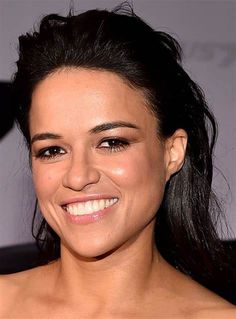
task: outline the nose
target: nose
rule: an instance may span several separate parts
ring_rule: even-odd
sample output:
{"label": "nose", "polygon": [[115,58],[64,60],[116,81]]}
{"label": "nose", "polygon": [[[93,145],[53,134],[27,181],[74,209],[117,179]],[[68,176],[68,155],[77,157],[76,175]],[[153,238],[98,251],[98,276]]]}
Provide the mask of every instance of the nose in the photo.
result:
{"label": "nose", "polygon": [[74,154],[72,155],[67,167],[65,173],[63,177],[63,186],[67,188],[69,188],[76,191],[80,191],[85,189],[90,185],[95,184],[99,181],[100,177],[100,173],[94,162],[94,160],[91,153],[88,157],[88,155],[82,152],[78,152],[80,153],[76,155]]}

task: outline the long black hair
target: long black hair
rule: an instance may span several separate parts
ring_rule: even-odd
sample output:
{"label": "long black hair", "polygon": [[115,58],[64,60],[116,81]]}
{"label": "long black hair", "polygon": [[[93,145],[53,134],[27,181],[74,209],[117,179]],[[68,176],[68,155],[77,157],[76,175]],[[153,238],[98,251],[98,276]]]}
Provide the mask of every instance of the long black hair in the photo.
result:
{"label": "long black hair", "polygon": [[[169,137],[180,127],[188,133],[188,141],[185,162],[181,170],[171,178],[166,187],[163,203],[157,213],[157,219],[155,233],[157,248],[164,258],[176,268],[212,290],[222,293],[219,287],[227,288],[228,279],[227,274],[228,260],[216,231],[216,223],[220,209],[211,187],[213,170],[212,157],[217,131],[215,120],[208,107],[201,89],[191,79],[181,65],[181,49],[177,41],[166,33],[154,30],[133,12],[132,8],[123,5],[110,12],[106,10],[91,10],[77,15],[69,14],[66,18],[55,14],[48,15],[42,19],[39,30],[19,37],[19,59],[17,63],[17,69],[13,81],[14,103],[17,122],[22,130],[30,149],[29,114],[32,93],[36,85],[50,74],[61,68],[68,67],[79,67],[100,70],[106,70],[116,73],[135,88],[142,89],[158,122],[158,134],[164,139]],[[45,263],[59,256],[59,248],[60,239],[43,218],[36,235],[36,240],[46,255]]]}

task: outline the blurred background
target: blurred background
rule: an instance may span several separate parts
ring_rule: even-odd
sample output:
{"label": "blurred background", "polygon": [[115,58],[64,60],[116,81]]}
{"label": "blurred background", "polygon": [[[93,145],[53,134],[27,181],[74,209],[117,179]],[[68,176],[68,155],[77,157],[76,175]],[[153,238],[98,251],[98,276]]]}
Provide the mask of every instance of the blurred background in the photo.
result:
{"label": "blurred background", "polygon": [[[236,133],[236,1],[214,0],[203,1],[193,0],[132,0],[134,11],[139,15],[155,29],[167,32],[176,38],[182,45],[184,54],[183,61],[185,68],[192,78],[203,88],[209,104],[215,115],[219,125],[218,143],[215,152],[215,161],[214,187],[223,204],[227,221],[231,229],[227,234],[225,226],[219,228],[219,233],[223,238],[232,239],[236,237]],[[0,247],[27,243],[33,240],[31,233],[31,222],[34,208],[35,198],[28,161],[28,155],[24,142],[17,129],[12,122],[12,113],[10,107],[10,92],[8,84],[15,70],[15,62],[17,58],[18,36],[35,28],[43,16],[49,13],[67,14],[72,4],[77,12],[97,8],[112,8],[122,2],[113,0],[106,1],[84,0],[0,0],[0,140]]]}

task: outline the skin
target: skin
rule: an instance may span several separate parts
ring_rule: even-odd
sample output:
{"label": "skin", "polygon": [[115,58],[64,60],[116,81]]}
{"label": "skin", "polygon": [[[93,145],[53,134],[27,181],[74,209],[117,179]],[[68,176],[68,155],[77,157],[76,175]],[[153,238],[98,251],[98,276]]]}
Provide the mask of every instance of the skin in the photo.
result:
{"label": "skin", "polygon": [[[70,68],[57,71],[39,83],[33,93],[30,115],[30,132],[33,142],[31,146],[32,158],[32,173],[36,191],[42,213],[48,222],[61,238],[61,259],[48,265],[19,273],[0,277],[0,292],[4,291],[3,302],[0,306],[0,318],[171,318],[235,318],[235,308],[227,302],[205,289],[169,265],[159,254],[153,241],[153,235],[156,213],[162,201],[165,185],[169,178],[181,168],[183,164],[187,140],[187,134],[182,130],[177,130],[172,137],[164,141],[157,135],[158,127],[157,120],[148,108],[147,103],[142,92],[131,87],[118,76],[109,72]],[[91,223],[83,224],[72,223],[63,209],[62,203],[89,198],[97,195],[104,197],[116,197],[118,201],[104,217]],[[127,123],[105,130],[101,130],[101,123]],[[115,147],[111,148],[111,139]]]}

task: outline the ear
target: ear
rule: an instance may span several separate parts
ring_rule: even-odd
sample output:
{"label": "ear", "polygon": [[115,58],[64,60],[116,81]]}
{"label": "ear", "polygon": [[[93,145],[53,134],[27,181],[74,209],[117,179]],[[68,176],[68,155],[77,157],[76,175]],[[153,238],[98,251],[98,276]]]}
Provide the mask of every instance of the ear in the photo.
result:
{"label": "ear", "polygon": [[173,174],[179,171],[182,167],[184,163],[188,137],[186,132],[182,129],[177,129],[174,134],[165,141],[165,147],[166,153],[165,151],[166,159],[166,181],[168,181]]}

